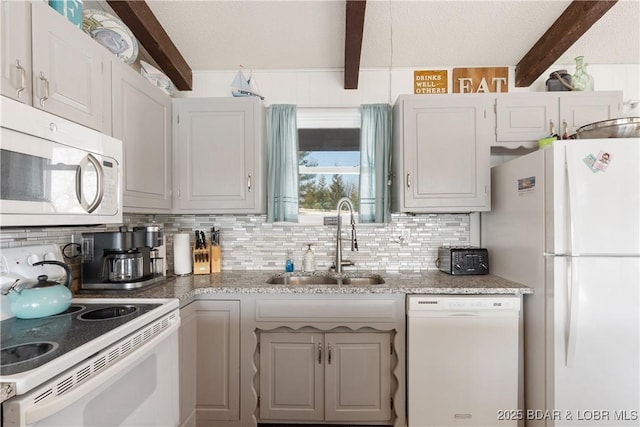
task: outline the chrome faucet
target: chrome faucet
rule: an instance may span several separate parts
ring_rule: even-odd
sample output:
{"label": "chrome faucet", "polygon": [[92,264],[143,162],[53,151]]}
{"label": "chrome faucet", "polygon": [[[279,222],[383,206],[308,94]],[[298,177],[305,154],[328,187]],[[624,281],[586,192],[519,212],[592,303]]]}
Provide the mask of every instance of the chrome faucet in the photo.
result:
{"label": "chrome faucet", "polygon": [[351,234],[351,251],[358,250],[357,238],[356,237],[355,223],[353,211],[353,206],[349,198],[344,197],[338,201],[337,208],[337,226],[336,247],[336,251],[334,264],[335,272],[340,274],[342,271],[342,267],[345,266],[354,265],[354,263],[348,260],[342,261],[342,241],[341,218],[341,212],[345,204],[348,208],[351,216],[351,225],[352,229]]}

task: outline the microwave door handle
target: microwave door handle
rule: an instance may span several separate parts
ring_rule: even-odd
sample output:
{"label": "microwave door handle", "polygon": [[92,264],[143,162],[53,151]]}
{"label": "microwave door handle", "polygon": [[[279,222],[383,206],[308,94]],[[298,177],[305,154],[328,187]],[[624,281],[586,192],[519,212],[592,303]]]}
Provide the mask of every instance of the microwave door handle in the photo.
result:
{"label": "microwave door handle", "polygon": [[[89,154],[79,163],[76,175],[76,193],[78,200],[83,208],[89,213],[95,211],[102,201],[104,194],[104,173],[99,161],[91,154]],[[96,170],[97,176],[97,193],[93,201],[89,202],[85,200],[82,192],[83,182],[83,171],[89,164],[93,165]]]}

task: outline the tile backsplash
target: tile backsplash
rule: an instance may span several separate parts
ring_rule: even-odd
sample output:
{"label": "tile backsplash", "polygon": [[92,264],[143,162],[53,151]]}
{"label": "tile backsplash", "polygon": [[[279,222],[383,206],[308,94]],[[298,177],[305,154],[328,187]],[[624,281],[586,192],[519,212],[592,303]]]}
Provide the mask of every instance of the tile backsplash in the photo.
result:
{"label": "tile backsplash", "polygon": [[[167,269],[173,271],[173,234],[183,232],[193,234],[193,230],[203,230],[209,239],[209,230],[214,226],[221,229],[222,270],[283,270],[287,248],[293,250],[295,269],[301,269],[303,256],[308,244],[313,244],[317,270],[327,270],[332,263],[335,251],[335,226],[324,226],[276,223],[267,223],[265,215],[168,215],[125,214],[124,223],[130,227],[155,223],[163,227],[166,238]],[[343,258],[354,261],[357,269],[390,271],[407,270],[415,271],[436,269],[437,248],[442,245],[470,245],[470,219],[468,214],[426,214],[416,215],[394,214],[389,224],[356,224],[359,252],[350,252],[350,227],[343,227]],[[88,227],[0,228],[0,248],[51,243],[59,244],[61,248],[68,243],[79,242],[82,232],[116,231],[118,226],[102,226]]]}

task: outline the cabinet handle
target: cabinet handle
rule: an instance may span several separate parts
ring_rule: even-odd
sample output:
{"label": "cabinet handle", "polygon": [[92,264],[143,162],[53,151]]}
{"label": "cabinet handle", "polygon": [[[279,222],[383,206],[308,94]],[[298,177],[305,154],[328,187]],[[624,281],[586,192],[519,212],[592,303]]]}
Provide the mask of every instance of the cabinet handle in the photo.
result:
{"label": "cabinet handle", "polygon": [[248,174],[247,185],[248,191],[251,192],[252,190],[252,177],[251,173]]}
{"label": "cabinet handle", "polygon": [[410,189],[411,185],[411,180],[410,173],[407,173],[406,179],[406,183],[407,189]]}
{"label": "cabinet handle", "polygon": [[20,85],[21,86],[16,89],[16,94],[19,99],[26,87],[26,69],[20,65],[19,60],[16,60],[16,68],[20,73]]}
{"label": "cabinet handle", "polygon": [[320,343],[318,343],[318,363],[321,364],[322,362],[322,344]]}
{"label": "cabinet handle", "polygon": [[328,349],[328,354],[327,356],[328,364],[331,364],[332,354],[332,349],[331,344],[329,344],[327,345]]}
{"label": "cabinet handle", "polygon": [[550,121],[550,135],[554,135],[556,134],[555,129],[555,125],[553,121]]}
{"label": "cabinet handle", "polygon": [[41,71],[39,79],[44,83],[44,96],[40,98],[40,106],[44,108],[45,102],[49,97],[49,83],[48,78],[47,80],[42,72]]}

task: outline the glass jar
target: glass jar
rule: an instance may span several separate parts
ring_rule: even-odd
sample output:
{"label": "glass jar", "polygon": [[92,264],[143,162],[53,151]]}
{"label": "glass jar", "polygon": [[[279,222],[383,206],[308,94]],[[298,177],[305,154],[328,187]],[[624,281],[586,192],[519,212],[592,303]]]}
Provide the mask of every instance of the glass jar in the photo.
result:
{"label": "glass jar", "polygon": [[576,64],[576,69],[574,74],[572,77],[572,83],[574,90],[583,91],[594,91],[594,81],[592,76],[587,73],[586,66],[583,62],[584,56],[579,56],[575,58]]}

